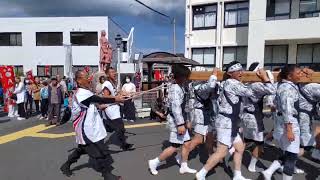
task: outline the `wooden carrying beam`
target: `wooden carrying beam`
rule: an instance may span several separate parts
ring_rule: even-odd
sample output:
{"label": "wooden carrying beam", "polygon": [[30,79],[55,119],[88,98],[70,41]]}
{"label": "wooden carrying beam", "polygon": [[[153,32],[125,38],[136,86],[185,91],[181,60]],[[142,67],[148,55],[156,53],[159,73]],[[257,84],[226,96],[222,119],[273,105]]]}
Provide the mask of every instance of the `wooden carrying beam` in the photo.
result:
{"label": "wooden carrying beam", "polygon": [[[242,76],[242,82],[259,82],[261,81],[259,77],[257,76],[255,72],[248,71],[244,71],[243,75]],[[320,72],[315,72],[311,74],[310,77],[305,77],[301,78],[300,82],[303,83],[320,83]],[[193,80],[208,80],[212,72],[192,72],[190,78],[188,79]],[[217,77],[219,81],[223,80],[223,76],[225,72],[219,72]],[[278,74],[277,72],[273,72],[274,78],[276,82],[277,80]]]}

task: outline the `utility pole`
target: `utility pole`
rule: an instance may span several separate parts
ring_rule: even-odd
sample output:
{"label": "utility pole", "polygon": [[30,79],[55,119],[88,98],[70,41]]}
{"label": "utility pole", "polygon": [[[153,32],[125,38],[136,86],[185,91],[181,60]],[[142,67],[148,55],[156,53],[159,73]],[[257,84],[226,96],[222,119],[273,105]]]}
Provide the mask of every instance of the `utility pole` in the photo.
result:
{"label": "utility pole", "polygon": [[176,54],[176,20],[174,16],[173,18],[169,16],[154,9],[144,3],[139,0],[134,0],[138,3],[142,5],[148,9],[166,18],[170,20],[170,21],[173,25],[173,54]]}
{"label": "utility pole", "polygon": [[173,21],[173,54],[176,54],[176,20],[174,16]]}

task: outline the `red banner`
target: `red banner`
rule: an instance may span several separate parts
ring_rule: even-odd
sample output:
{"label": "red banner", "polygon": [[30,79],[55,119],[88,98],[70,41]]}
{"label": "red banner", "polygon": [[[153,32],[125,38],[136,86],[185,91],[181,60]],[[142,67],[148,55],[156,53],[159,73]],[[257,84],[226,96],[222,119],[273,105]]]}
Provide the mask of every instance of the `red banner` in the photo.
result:
{"label": "red banner", "polygon": [[8,108],[7,105],[9,104],[8,99],[12,94],[14,88],[15,82],[14,67],[12,66],[0,66],[0,70],[1,82],[3,88],[3,92],[4,96],[5,106],[4,111],[7,112],[8,112]]}
{"label": "red banner", "polygon": [[44,72],[45,70],[45,76],[50,76],[50,67],[51,66],[47,65],[46,64],[45,68]]}
{"label": "red banner", "polygon": [[160,81],[161,77],[161,73],[160,70],[156,69],[155,71],[154,69],[154,78],[156,81]]}

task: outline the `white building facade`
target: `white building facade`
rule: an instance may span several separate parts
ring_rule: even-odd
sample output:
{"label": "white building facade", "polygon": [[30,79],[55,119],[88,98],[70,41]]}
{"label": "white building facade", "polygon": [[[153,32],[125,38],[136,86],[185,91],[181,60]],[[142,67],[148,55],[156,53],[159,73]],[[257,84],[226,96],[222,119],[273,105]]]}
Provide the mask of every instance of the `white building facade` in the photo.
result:
{"label": "white building facade", "polygon": [[[102,17],[52,17],[8,18],[0,18],[0,65],[15,65],[16,71],[25,72],[32,70],[34,75],[45,76],[45,68],[49,69],[49,75],[53,76],[58,74],[63,75],[67,75],[68,56],[72,56],[73,71],[81,70],[86,66],[90,67],[91,72],[97,72],[98,68],[100,56],[100,48],[99,39],[101,35],[101,31],[105,29],[107,39],[114,49],[116,48],[115,38],[118,33],[123,37],[129,35],[107,16]],[[117,61],[117,51],[115,50],[113,54],[113,60]]]}
{"label": "white building facade", "polygon": [[186,21],[185,44],[185,56],[195,60],[206,66],[212,67],[213,65],[220,68],[234,60],[240,61],[244,65],[248,66],[253,62],[259,62],[267,69],[271,69],[282,66],[285,64],[300,64],[304,66],[308,66],[315,63],[320,63],[320,4],[320,0],[186,0]]}

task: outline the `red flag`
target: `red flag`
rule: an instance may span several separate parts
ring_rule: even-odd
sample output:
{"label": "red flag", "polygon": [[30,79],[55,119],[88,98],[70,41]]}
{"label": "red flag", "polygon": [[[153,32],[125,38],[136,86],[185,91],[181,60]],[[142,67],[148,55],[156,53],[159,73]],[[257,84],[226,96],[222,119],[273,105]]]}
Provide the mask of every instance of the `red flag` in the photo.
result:
{"label": "red flag", "polygon": [[4,104],[6,105],[4,109],[6,113],[7,111],[8,113],[8,109],[7,105],[9,104],[8,101],[8,96],[9,98],[12,94],[13,89],[15,80],[14,71],[14,70],[13,66],[0,66],[1,82],[3,89],[3,94],[5,95],[4,99],[6,103]]}

